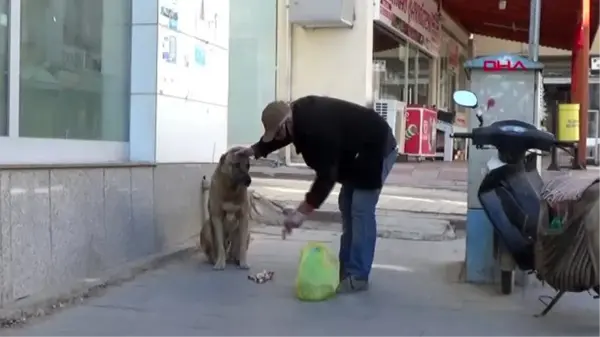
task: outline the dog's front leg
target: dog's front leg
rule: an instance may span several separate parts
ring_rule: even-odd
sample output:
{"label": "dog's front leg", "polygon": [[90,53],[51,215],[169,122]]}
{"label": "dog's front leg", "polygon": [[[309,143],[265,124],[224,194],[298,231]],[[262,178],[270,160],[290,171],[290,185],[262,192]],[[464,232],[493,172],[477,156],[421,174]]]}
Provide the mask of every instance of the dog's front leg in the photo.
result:
{"label": "dog's front leg", "polygon": [[215,244],[214,242],[216,253],[216,257],[213,269],[217,270],[221,270],[225,269],[226,265],[226,254],[224,244],[224,238],[223,219],[220,217],[215,217],[213,220],[213,225]]}
{"label": "dog's front leg", "polygon": [[247,213],[242,212],[242,215],[239,221],[239,239],[237,243],[239,246],[237,247],[239,254],[238,267],[241,269],[249,269],[249,265],[247,261],[247,255],[249,235],[249,223]]}

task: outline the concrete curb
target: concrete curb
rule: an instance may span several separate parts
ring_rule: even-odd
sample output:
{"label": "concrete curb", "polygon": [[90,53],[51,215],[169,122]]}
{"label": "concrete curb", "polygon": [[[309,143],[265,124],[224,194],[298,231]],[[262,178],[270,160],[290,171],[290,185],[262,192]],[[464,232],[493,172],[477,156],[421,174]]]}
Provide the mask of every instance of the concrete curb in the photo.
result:
{"label": "concrete curb", "polygon": [[23,324],[30,319],[47,315],[66,307],[84,302],[85,299],[98,295],[108,287],[113,286],[132,280],[137,276],[151,270],[156,269],[174,260],[186,258],[196,253],[198,249],[195,245],[185,244],[166,252],[152,255],[106,271],[103,277],[91,279],[86,279],[74,282],[68,287],[46,290],[34,295],[11,303],[0,309],[0,328],[9,328]]}
{"label": "concrete curb", "polygon": [[[311,173],[302,174],[304,173],[295,173],[283,172],[275,173],[271,174],[263,172],[252,172],[251,170],[250,175],[255,178],[268,179],[298,180],[305,181],[311,181],[314,179],[314,175]],[[416,187],[425,189],[442,190],[457,192],[466,192],[467,188],[466,186],[459,186],[445,185],[441,186],[434,184],[429,184],[423,181],[413,182],[408,181],[397,185],[401,185],[407,187]]]}
{"label": "concrete curb", "polygon": [[[451,224],[447,223],[442,231],[436,232],[434,233],[426,231],[413,230],[391,229],[386,226],[377,229],[377,237],[379,238],[399,240],[431,242],[442,241],[450,241],[462,238],[462,235],[458,234]],[[341,234],[342,229],[340,223],[335,223],[329,222],[325,223],[313,221],[308,221],[302,226],[301,230],[320,231],[328,231]],[[280,236],[281,232],[279,226],[273,225],[263,225],[253,229],[252,233],[267,235]]]}
{"label": "concrete curb", "polygon": [[[397,211],[399,212],[417,215],[428,216],[439,219],[444,219],[448,220],[451,226],[456,230],[466,230],[466,214],[445,213],[447,214],[424,212],[419,212]],[[307,220],[319,222],[341,223],[341,215],[339,211],[316,210],[310,214]]]}

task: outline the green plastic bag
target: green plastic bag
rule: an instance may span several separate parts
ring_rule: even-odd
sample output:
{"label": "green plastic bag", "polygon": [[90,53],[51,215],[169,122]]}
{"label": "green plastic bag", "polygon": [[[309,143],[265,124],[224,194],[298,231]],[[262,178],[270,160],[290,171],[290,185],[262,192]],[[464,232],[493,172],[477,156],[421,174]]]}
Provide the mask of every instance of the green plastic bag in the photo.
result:
{"label": "green plastic bag", "polygon": [[300,259],[296,281],[296,295],[300,300],[307,301],[320,301],[328,299],[335,295],[339,282],[339,262],[336,256],[332,254],[328,247],[320,243],[310,242],[302,249]]}

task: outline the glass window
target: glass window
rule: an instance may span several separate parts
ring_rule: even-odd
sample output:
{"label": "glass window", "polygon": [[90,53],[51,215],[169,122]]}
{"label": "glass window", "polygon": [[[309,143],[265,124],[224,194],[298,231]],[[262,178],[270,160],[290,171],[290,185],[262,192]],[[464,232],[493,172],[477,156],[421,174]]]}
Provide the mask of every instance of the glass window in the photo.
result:
{"label": "glass window", "polygon": [[464,64],[466,63],[467,59],[466,55],[460,53],[459,58],[458,72],[459,74],[459,89],[462,90],[468,90],[469,88],[469,83],[467,77],[467,72],[465,71]]}
{"label": "glass window", "polygon": [[228,144],[233,145],[252,144],[259,138],[263,131],[260,115],[264,106],[275,99],[276,91],[276,61],[277,51],[276,47],[277,19],[277,0],[230,0],[229,74],[228,119]]}
{"label": "glass window", "polygon": [[406,101],[406,94],[407,74],[408,66],[407,62],[408,56],[408,44],[404,41],[399,41],[398,52],[398,57],[394,60],[395,66],[396,76],[398,80],[399,98],[400,101]]}
{"label": "glass window", "polygon": [[599,106],[600,84],[596,83],[589,83],[589,104],[588,113],[589,117],[588,126],[588,138],[594,138],[598,136],[597,131],[598,133],[600,125],[599,112]]}
{"label": "glass window", "polygon": [[599,110],[600,108],[600,84],[598,83],[590,83],[589,86],[589,110]]}
{"label": "glass window", "polygon": [[[469,90],[470,84],[467,77],[467,73],[464,68],[464,64],[467,60],[467,56],[461,53],[459,56],[459,60],[457,70],[458,82],[458,86],[455,90]],[[468,109],[459,106],[455,104],[451,97],[452,97],[453,91],[450,94],[450,103],[454,111],[458,111],[468,113]]]}
{"label": "glass window", "polygon": [[451,111],[455,112],[456,111],[455,107],[455,103],[453,102],[452,95],[457,89],[456,88],[457,77],[455,72],[454,70],[450,70],[448,74],[448,95],[447,93],[448,99],[448,103],[447,108]]}
{"label": "glass window", "polygon": [[416,87],[418,72],[418,51],[415,46],[410,45],[408,53],[408,75],[407,84],[408,82],[407,89],[407,104],[417,104],[417,85]]}
{"label": "glass window", "polygon": [[8,74],[8,69],[9,65],[8,61],[9,55],[9,24],[8,20],[9,14],[9,0],[0,0],[0,136],[6,136],[8,133],[8,86],[9,81]]}
{"label": "glass window", "polygon": [[373,99],[375,100],[384,98],[382,95],[383,83],[383,79],[385,75],[385,69],[386,65],[384,60],[379,60],[374,57],[372,65],[373,73],[372,79],[373,81]]}
{"label": "glass window", "polygon": [[417,75],[417,87],[416,104],[423,105],[430,105],[431,103],[429,99],[430,95],[430,87],[433,63],[431,58],[427,55],[421,52],[418,52],[417,62],[416,66],[418,70]]}
{"label": "glass window", "polygon": [[421,52],[414,46],[410,46],[409,54],[408,79],[408,104],[429,105],[432,103],[429,99],[430,95],[430,87],[432,72],[433,61],[427,54]]}
{"label": "glass window", "polygon": [[569,78],[571,73],[571,62],[565,62],[562,60],[555,60],[545,58],[539,61],[544,63],[543,74],[544,78],[562,78],[566,77]]}
{"label": "glass window", "polygon": [[439,60],[440,64],[439,71],[438,107],[442,109],[448,109],[449,105],[450,96],[448,95],[449,91],[448,84],[448,62],[447,44],[443,44],[440,50],[440,56]]}
{"label": "glass window", "polygon": [[21,17],[20,101],[19,136],[24,137],[125,141],[129,139],[129,124],[131,24],[131,0],[22,0]]}
{"label": "glass window", "polygon": [[381,51],[374,52],[374,81],[378,82],[374,84],[375,94],[375,98],[399,100],[400,101],[405,101],[406,68],[407,46],[405,41],[398,41],[398,47]]}

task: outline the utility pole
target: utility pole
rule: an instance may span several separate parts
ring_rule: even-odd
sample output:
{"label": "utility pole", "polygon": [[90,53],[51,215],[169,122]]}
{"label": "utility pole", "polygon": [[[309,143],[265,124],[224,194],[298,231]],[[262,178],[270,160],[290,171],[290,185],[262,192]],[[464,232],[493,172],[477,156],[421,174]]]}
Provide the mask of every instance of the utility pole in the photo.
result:
{"label": "utility pole", "polygon": [[577,0],[579,7],[579,24],[575,33],[575,42],[573,46],[572,58],[571,99],[573,103],[578,103],[580,107],[579,114],[579,141],[577,147],[577,156],[573,160],[573,169],[585,169],[587,158],[588,117],[589,97],[589,66],[590,32],[590,0]]}
{"label": "utility pole", "polygon": [[[541,19],[541,0],[531,0],[530,3],[529,37],[529,58],[533,61],[538,63],[539,60],[540,23]],[[537,71],[534,84],[534,104],[533,119],[536,127],[541,127],[541,109],[543,96],[541,97],[543,83],[541,71]],[[536,167],[539,173],[541,170],[541,160],[536,157]]]}

